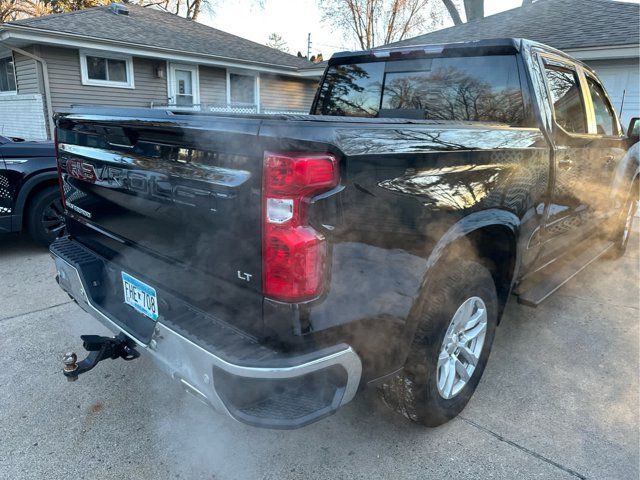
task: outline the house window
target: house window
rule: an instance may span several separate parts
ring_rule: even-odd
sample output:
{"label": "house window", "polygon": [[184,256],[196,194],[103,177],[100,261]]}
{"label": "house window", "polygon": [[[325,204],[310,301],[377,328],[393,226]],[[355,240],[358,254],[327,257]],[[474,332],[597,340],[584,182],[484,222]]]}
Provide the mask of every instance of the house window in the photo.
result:
{"label": "house window", "polygon": [[239,104],[256,105],[256,77],[252,75],[248,75],[235,73],[229,73],[229,103],[234,104]]}
{"label": "house window", "polygon": [[11,94],[16,93],[16,82],[13,58],[10,56],[8,57],[0,58],[0,94]]}
{"label": "house window", "polygon": [[124,88],[134,88],[133,69],[132,57],[124,56],[116,56],[84,52],[80,53],[82,81],[83,85],[89,85],[106,86]]}

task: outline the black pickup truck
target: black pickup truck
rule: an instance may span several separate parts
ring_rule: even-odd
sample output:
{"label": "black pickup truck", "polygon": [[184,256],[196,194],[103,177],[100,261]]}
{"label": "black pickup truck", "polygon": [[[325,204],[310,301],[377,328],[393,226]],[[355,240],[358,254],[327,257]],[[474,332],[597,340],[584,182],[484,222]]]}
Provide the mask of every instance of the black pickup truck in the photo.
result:
{"label": "black pickup truck", "polygon": [[64,357],[64,374],[72,381],[105,358],[133,359],[145,351],[189,392],[216,409],[246,424],[274,428],[296,428],[332,414],[366,386],[377,386],[385,402],[414,421],[435,427],[462,411],[482,376],[501,315],[512,293],[522,302],[535,306],[579,270],[604,253],[623,253],[638,200],[638,158],[628,149],[635,139],[626,135],[594,70],[555,49],[522,39],[499,39],[467,43],[405,47],[337,54],[330,60],[308,116],[218,115],[140,109],[76,108],[57,117],[58,157],[69,235],[51,244],[59,284],[87,311],[118,334],[114,337],[82,336],[89,356],[80,362],[73,352]]}
{"label": "black pickup truck", "polygon": [[21,138],[0,136],[0,233],[15,233],[27,230],[35,241],[46,247],[64,231],[64,220],[53,141],[28,141]]}

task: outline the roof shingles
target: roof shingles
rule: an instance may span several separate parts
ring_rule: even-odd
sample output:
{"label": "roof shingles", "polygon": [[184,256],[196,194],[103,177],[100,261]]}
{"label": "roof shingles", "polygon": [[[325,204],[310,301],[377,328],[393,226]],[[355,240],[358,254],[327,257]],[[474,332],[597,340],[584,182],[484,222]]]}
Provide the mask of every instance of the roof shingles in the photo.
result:
{"label": "roof shingles", "polygon": [[539,0],[531,4],[456,26],[432,32],[392,44],[394,46],[470,41],[502,37],[514,37],[525,38],[536,41],[561,49],[640,44],[640,5],[636,3],[629,3],[610,0]]}
{"label": "roof shingles", "polygon": [[10,23],[7,25],[17,25],[90,37],[103,40],[124,41],[140,45],[169,49],[184,52],[207,55],[295,68],[304,68],[312,65],[309,61],[251,41],[175,15],[150,8],[146,8],[134,5],[128,5],[129,15],[116,15],[107,7],[96,7],[70,13],[30,18]]}

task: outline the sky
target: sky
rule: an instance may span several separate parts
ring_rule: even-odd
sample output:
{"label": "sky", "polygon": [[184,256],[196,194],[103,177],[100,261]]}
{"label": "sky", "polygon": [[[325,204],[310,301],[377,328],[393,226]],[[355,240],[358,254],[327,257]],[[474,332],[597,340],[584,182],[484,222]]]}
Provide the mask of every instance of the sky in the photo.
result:
{"label": "sky", "polygon": [[[199,18],[200,22],[219,29],[263,44],[267,43],[269,34],[275,32],[282,36],[287,43],[290,53],[296,54],[299,50],[306,55],[308,33],[311,33],[312,55],[321,52],[326,60],[335,51],[360,49],[355,43],[343,37],[343,33],[334,31],[329,25],[322,23],[321,13],[317,6],[317,0],[216,0],[216,5],[213,14],[206,13]],[[490,15],[503,11],[518,7],[522,4],[522,0],[485,0],[485,14]],[[446,23],[438,28],[444,28],[453,25],[449,17],[445,15]],[[638,3],[640,0],[622,0]],[[263,3],[263,9],[258,5]]]}
{"label": "sky", "polygon": [[[322,23],[321,13],[317,6],[317,0],[263,0],[263,9],[256,0],[234,0],[232,1],[218,1],[213,14],[206,14],[199,17],[200,22],[219,29],[263,44],[267,43],[269,34],[275,32],[282,36],[287,43],[291,53],[295,54],[299,51],[306,55],[308,33],[311,33],[312,55],[321,51],[325,59],[337,51],[358,49],[357,45],[344,38],[341,32],[336,32],[328,25]],[[488,15],[520,6],[523,0],[485,0],[485,13]],[[449,26],[453,23],[447,17],[447,23],[443,26]]]}

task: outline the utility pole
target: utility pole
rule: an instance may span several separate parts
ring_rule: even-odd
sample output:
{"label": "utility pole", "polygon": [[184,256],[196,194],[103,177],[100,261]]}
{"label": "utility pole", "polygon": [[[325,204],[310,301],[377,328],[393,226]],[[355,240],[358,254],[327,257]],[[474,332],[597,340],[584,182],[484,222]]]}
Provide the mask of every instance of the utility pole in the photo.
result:
{"label": "utility pole", "polygon": [[307,48],[307,53],[306,58],[309,59],[311,58],[311,47],[312,43],[311,40],[311,33],[308,33]]}

